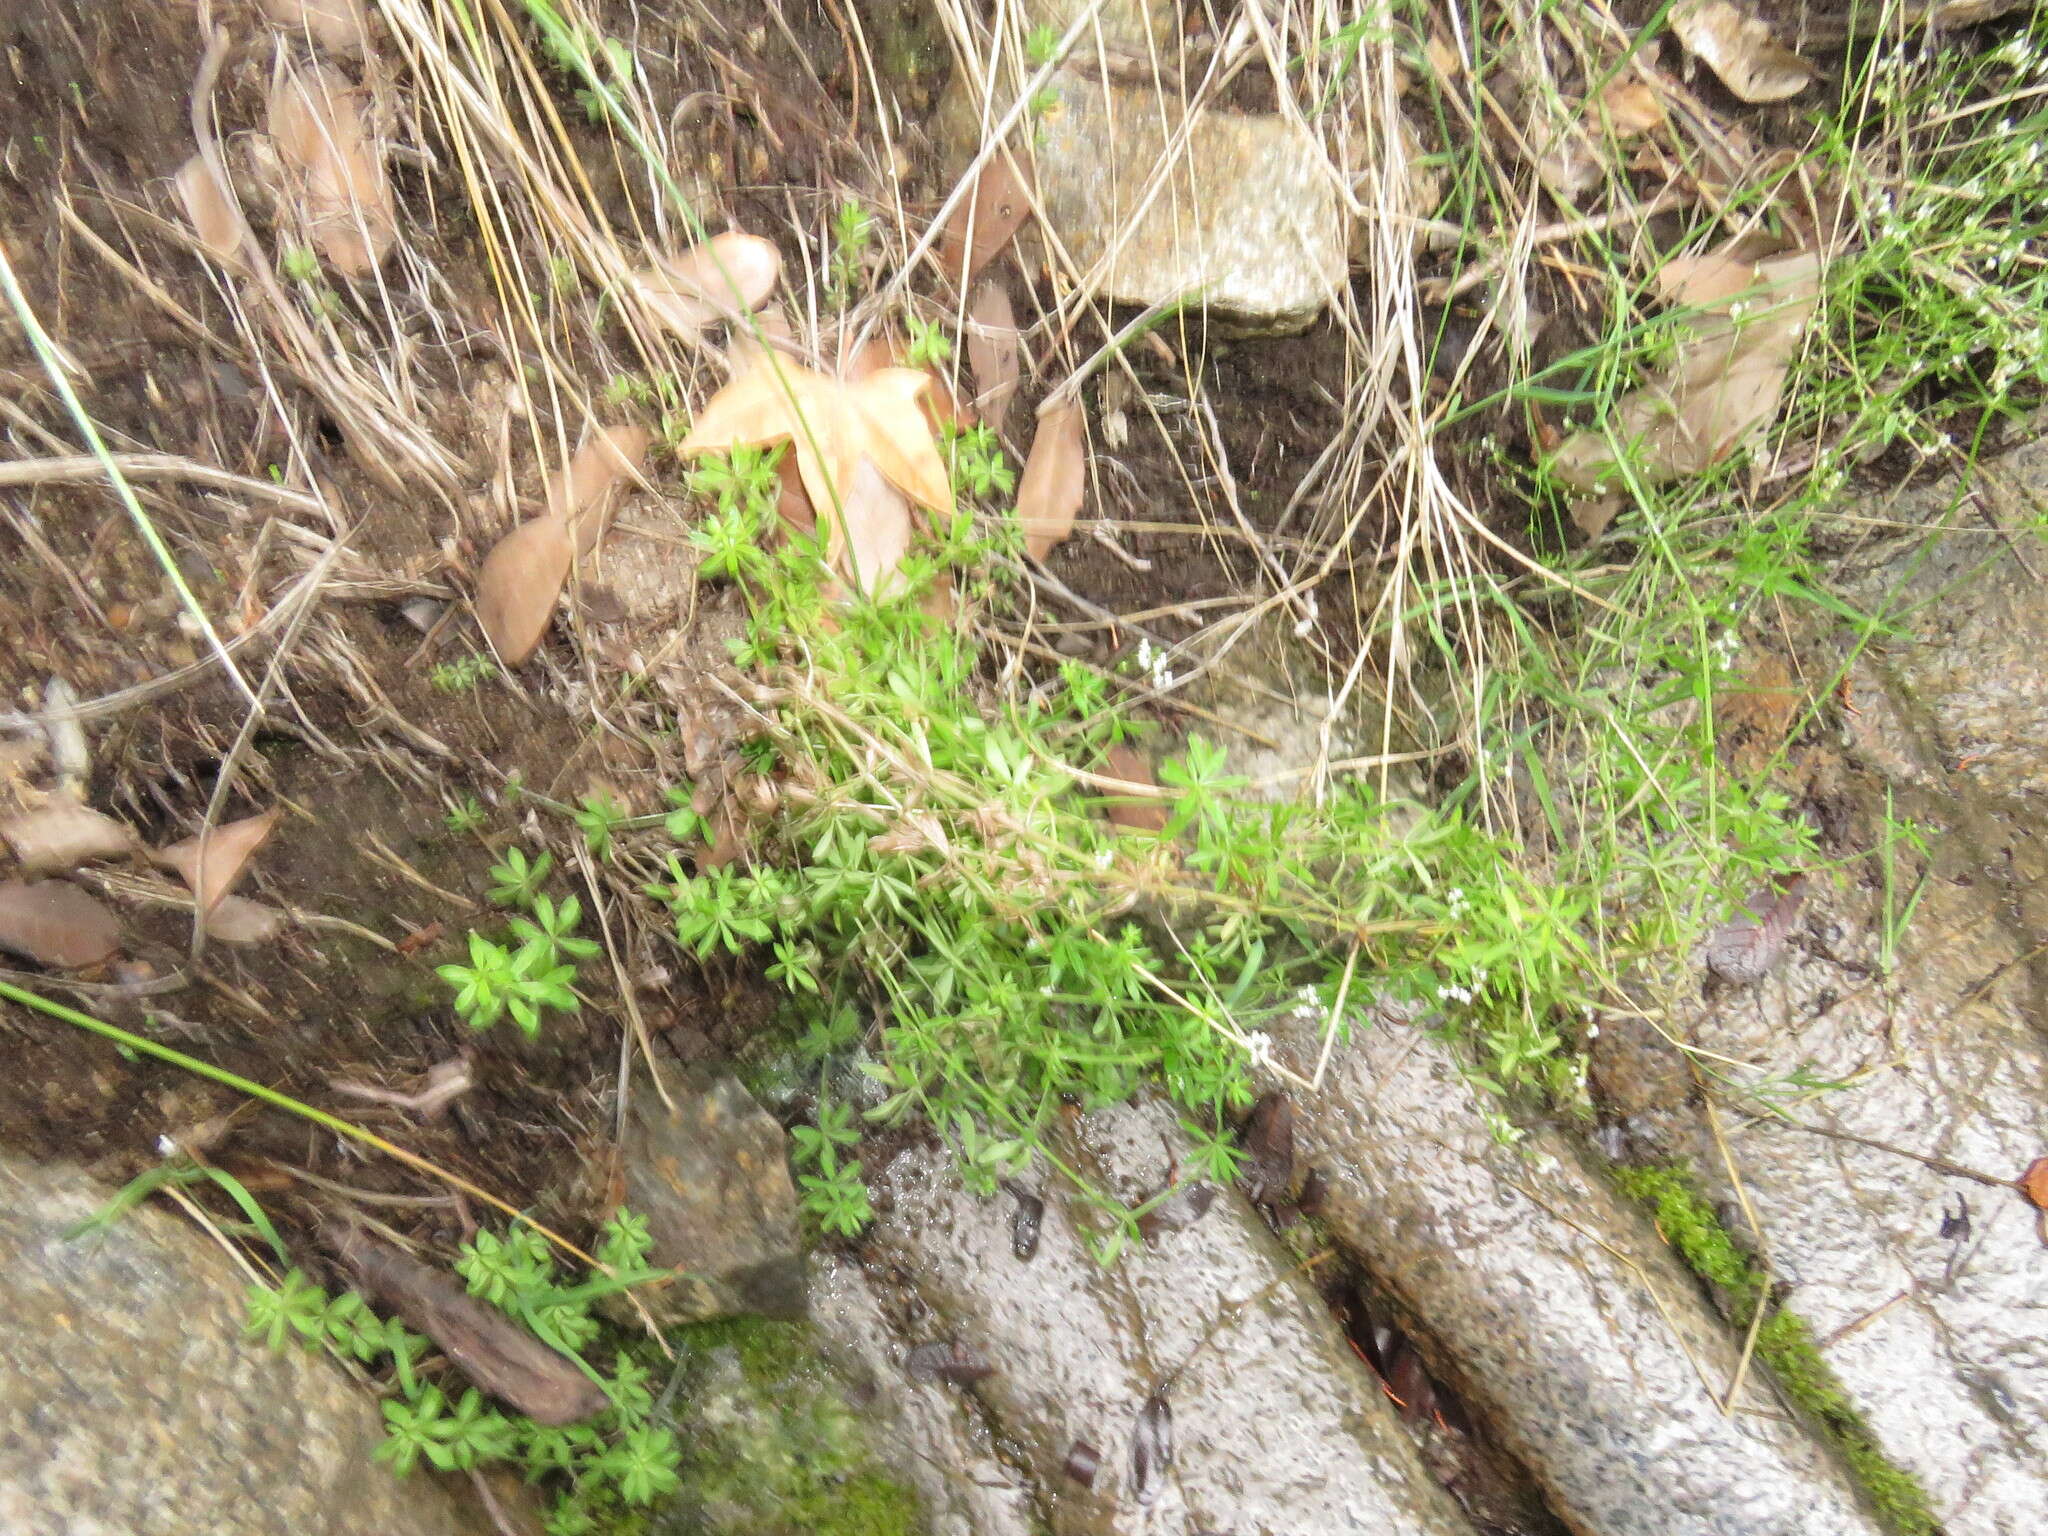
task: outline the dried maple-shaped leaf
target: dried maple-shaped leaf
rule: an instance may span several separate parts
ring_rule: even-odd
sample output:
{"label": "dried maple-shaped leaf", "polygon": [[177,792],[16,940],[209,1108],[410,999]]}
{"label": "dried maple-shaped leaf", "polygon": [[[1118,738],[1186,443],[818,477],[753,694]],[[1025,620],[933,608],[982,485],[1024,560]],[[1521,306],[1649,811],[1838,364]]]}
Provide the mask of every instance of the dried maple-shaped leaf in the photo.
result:
{"label": "dried maple-shaped leaf", "polygon": [[1163,1490],[1173,1457],[1171,1408],[1163,1392],[1156,1392],[1146,1400],[1137,1417],[1132,1444],[1133,1485],[1137,1504],[1148,1508]]}
{"label": "dried maple-shaped leaf", "polygon": [[977,286],[968,311],[965,344],[977,391],[973,404],[993,431],[1000,432],[1020,379],[1021,337],[1007,290],[1000,284],[990,280]]}
{"label": "dried maple-shaped leaf", "polygon": [[367,276],[379,266],[396,240],[396,209],[382,150],[366,124],[363,94],[333,69],[317,65],[302,69],[288,68],[279,75],[268,99],[268,130],[308,237],[333,269],[349,277]]}
{"label": "dried maple-shaped leaf", "polygon": [[1041,412],[1018,487],[1016,513],[1025,536],[1027,554],[1041,562],[1053,547],[1067,539],[1085,496],[1087,458],[1083,409],[1078,399]]}
{"label": "dried maple-shaped leaf", "polygon": [[936,246],[941,269],[961,289],[1012,239],[1032,211],[1026,186],[1008,152],[998,151],[978,172],[971,192],[949,215]]}
{"label": "dried maple-shaped leaf", "polygon": [[1808,880],[1802,875],[1794,877],[1779,890],[1764,889],[1752,894],[1745,904],[1745,914],[1719,926],[1708,938],[1704,958],[1710,972],[1724,981],[1745,985],[1760,980],[1777,965],[1806,894]]}
{"label": "dried maple-shaped leaf", "polygon": [[[1675,360],[1659,376],[1628,394],[1612,408],[1607,430],[1580,432],[1562,444],[1551,462],[1553,472],[1568,486],[1601,494],[1621,483],[1616,450],[1627,455],[1643,479],[1654,484],[1701,472],[1743,447],[1776,416],[1788,370],[1818,296],[1820,259],[1809,253],[1795,253],[1755,263],[1745,298],[1726,297],[1704,315],[1684,323]],[[1723,293],[1727,278],[1718,268],[1686,269],[1674,280],[1680,293]]]}
{"label": "dried maple-shaped leaf", "polygon": [[547,493],[549,515],[564,522],[572,534],[578,555],[588,555],[601,539],[617,501],[617,490],[637,477],[652,437],[648,429],[633,424],[601,429],[587,436],[564,469],[549,479]]}
{"label": "dried maple-shaped leaf", "polygon": [[340,56],[350,56],[361,53],[367,41],[367,26],[360,0],[263,0],[263,10],[271,21],[296,32],[307,34],[323,51]]}
{"label": "dried maple-shaped leaf", "polygon": [[216,827],[203,836],[194,836],[154,853],[156,863],[177,873],[193,893],[202,914],[211,914],[242,876],[253,853],[269,837],[282,813],[275,809]]}
{"label": "dried maple-shaped leaf", "polygon": [[633,275],[629,284],[637,296],[666,327],[685,339],[696,339],[709,325],[756,308],[772,293],[781,275],[782,259],[775,245],[761,237],[729,231],[674,256],[663,257]]}
{"label": "dried maple-shaped leaf", "polygon": [[501,1400],[541,1424],[562,1426],[591,1416],[610,1406],[608,1397],[570,1358],[545,1345],[520,1323],[467,1294],[462,1285],[446,1273],[419,1262],[356,1228],[328,1227],[322,1235],[352,1267],[366,1290],[396,1312],[409,1326],[431,1339],[483,1392]]}
{"label": "dried maple-shaped leaf", "polygon": [[26,874],[57,874],[96,859],[121,857],[137,846],[138,839],[130,827],[67,797],[57,797],[36,809],[0,821],[0,835],[11,847]]}
{"label": "dried maple-shaped leaf", "polygon": [[19,954],[42,966],[69,969],[93,965],[110,958],[121,946],[121,923],[117,916],[87,893],[62,881],[0,881],[0,949]]}
{"label": "dried maple-shaped leaf", "polygon": [[855,575],[850,559],[860,559],[857,585],[872,593],[901,556],[877,558],[897,542],[897,523],[861,467],[865,464],[910,501],[947,515],[953,507],[950,483],[920,400],[930,376],[915,370],[884,368],[851,385],[793,364],[779,363],[740,375],[706,403],[678,451],[685,457],[789,440],[812,510],[827,530],[828,559],[851,579]]}
{"label": "dried maple-shaped leaf", "polygon": [[[910,369],[908,344],[902,337],[873,337],[841,355],[839,371],[842,382],[850,384],[864,383],[885,369]],[[946,377],[935,368],[922,369],[927,381],[921,403],[934,428],[972,426],[974,411],[958,402]]]}
{"label": "dried maple-shaped leaf", "polygon": [[843,559],[837,561],[857,589],[878,600],[889,595],[897,584],[892,580],[904,555],[908,552],[913,532],[909,500],[893,486],[869,458],[861,457],[845,486],[841,507],[841,525],[844,531]]}
{"label": "dried maple-shaped leaf", "polygon": [[1669,23],[1688,51],[1705,62],[1730,90],[1745,102],[1762,103],[1783,100],[1801,91],[1813,79],[1813,66],[1777,42],[1768,25],[1727,0],[1692,0],[1673,9]]}
{"label": "dried maple-shaped leaf", "polygon": [[542,517],[519,525],[501,539],[487,557],[479,574],[476,605],[479,622],[494,652],[505,665],[516,667],[530,657],[545,633],[574,558],[574,541],[560,518]]}
{"label": "dried maple-shaped leaf", "polygon": [[174,176],[174,186],[204,250],[221,265],[238,270],[244,265],[242,253],[250,232],[231,197],[201,155],[193,155]]}

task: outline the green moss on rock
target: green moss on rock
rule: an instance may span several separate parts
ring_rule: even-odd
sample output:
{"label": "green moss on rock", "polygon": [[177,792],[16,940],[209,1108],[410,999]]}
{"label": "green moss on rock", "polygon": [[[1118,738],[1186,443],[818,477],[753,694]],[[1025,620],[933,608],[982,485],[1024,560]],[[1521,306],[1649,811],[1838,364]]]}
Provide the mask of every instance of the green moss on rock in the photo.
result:
{"label": "green moss on rock", "polygon": [[1934,1536],[1940,1529],[1920,1481],[1887,1457],[1822,1356],[1809,1326],[1800,1316],[1771,1302],[1769,1276],[1729,1233],[1687,1170],[1673,1164],[1615,1169],[1614,1176],[1622,1191],[1650,1208],[1660,1231],[1693,1270],[1717,1289],[1734,1326],[1747,1330],[1761,1307],[1766,1313],[1756,1332],[1755,1356],[1767,1367],[1786,1396],[1810,1417],[1840,1453],[1884,1522],[1900,1536]]}
{"label": "green moss on rock", "polygon": [[890,1477],[876,1460],[861,1417],[847,1400],[841,1384],[816,1353],[806,1326],[753,1319],[728,1319],[678,1329],[672,1336],[682,1377],[674,1398],[677,1440],[684,1450],[683,1486],[654,1527],[657,1536],[916,1536],[924,1530],[914,1493]]}

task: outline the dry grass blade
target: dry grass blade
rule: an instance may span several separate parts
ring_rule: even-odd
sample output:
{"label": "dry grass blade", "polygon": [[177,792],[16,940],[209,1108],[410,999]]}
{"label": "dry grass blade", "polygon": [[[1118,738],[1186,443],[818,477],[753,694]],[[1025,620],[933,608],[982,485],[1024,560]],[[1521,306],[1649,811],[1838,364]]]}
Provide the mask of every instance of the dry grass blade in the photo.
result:
{"label": "dry grass blade", "polygon": [[269,99],[268,128],[281,164],[286,170],[308,239],[336,271],[348,277],[365,277],[377,269],[396,241],[396,207],[381,148],[366,125],[362,94],[334,69],[318,65],[281,72]]}
{"label": "dry grass blade", "polygon": [[675,256],[665,257],[633,275],[630,286],[640,299],[670,330],[685,340],[695,340],[708,326],[759,306],[774,290],[781,276],[781,255],[771,242],[755,236],[729,231]]}
{"label": "dry grass blade", "polygon": [[1692,54],[1704,61],[1733,93],[1748,103],[1766,103],[1786,99],[1800,92],[1814,78],[1812,65],[1778,43],[1768,25],[1727,0],[1698,0],[1672,10],[1670,27]]}
{"label": "dry grass blade", "polygon": [[135,833],[128,826],[70,799],[53,799],[50,803],[0,822],[0,835],[12,849],[26,874],[58,874],[93,860],[125,856],[139,844]]}
{"label": "dry grass blade", "polygon": [[575,544],[565,524],[556,517],[542,517],[520,525],[500,540],[487,557],[479,574],[476,603],[479,622],[497,658],[510,668],[523,664],[538,646],[547,629],[575,556]]}
{"label": "dry grass blade", "polygon": [[1041,413],[1018,488],[1016,512],[1025,535],[1027,554],[1042,562],[1051,549],[1068,537],[1085,496],[1087,455],[1083,406],[1076,400]]}
{"label": "dry grass blade", "polygon": [[200,155],[193,155],[174,176],[175,189],[204,250],[219,264],[239,271],[243,265],[242,251],[248,238],[248,229],[236,205]]}
{"label": "dry grass blade", "polygon": [[980,169],[972,195],[961,202],[948,219],[938,241],[937,253],[941,268],[951,282],[962,289],[1001,251],[1031,215],[1031,203],[1026,187],[1008,153],[998,152]]}
{"label": "dry grass blade", "polygon": [[97,964],[111,957],[121,946],[121,923],[116,915],[84,891],[60,881],[0,881],[0,948],[26,957],[38,964],[68,970]]}
{"label": "dry grass blade", "polygon": [[568,465],[550,479],[547,494],[549,516],[562,522],[573,534],[577,555],[588,555],[602,538],[617,502],[619,487],[638,478],[652,435],[645,427],[622,425],[596,430],[578,449]]}
{"label": "dry grass blade", "polygon": [[1001,284],[991,281],[978,285],[968,310],[965,345],[977,392],[972,403],[993,431],[1000,433],[1020,378],[1021,338],[1008,292]]}
{"label": "dry grass blade", "polygon": [[308,36],[324,51],[339,56],[353,56],[361,53],[367,44],[367,22],[359,0],[263,0],[262,8],[267,18],[277,25]]}
{"label": "dry grass blade", "polygon": [[242,876],[253,853],[271,835],[282,813],[275,809],[219,826],[202,836],[190,837],[153,854],[155,862],[177,873],[191,891],[203,916],[209,917]]}

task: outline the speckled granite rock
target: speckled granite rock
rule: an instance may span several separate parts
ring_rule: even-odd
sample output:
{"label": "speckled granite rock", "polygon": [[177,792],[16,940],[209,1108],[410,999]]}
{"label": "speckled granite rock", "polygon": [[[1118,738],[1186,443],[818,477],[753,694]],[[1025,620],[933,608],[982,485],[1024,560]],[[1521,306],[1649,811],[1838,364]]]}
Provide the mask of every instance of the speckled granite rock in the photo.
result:
{"label": "speckled granite rock", "polygon": [[[1131,1251],[1105,1271],[1087,1247],[1108,1223],[1057,1181],[1047,1180],[1037,1251],[1025,1260],[1013,1251],[1013,1200],[968,1195],[945,1155],[911,1149],[875,1177],[879,1217],[864,1247],[870,1272],[915,1302],[896,1321],[897,1371],[909,1372],[904,1350],[930,1344],[965,1346],[990,1372],[972,1383],[921,1382],[911,1390],[980,1418],[1053,1536],[1117,1536],[1174,1531],[1285,1532],[1289,1536],[1472,1536],[1472,1527],[1425,1469],[1385,1395],[1353,1353],[1311,1284],[1237,1192],[1221,1191],[1201,1221]],[[1185,1150],[1174,1114],[1155,1104],[1090,1114],[1061,1145],[1061,1154],[1130,1197],[1163,1179],[1169,1154]],[[1173,1465],[1143,1499],[1133,1457],[1139,1417],[1149,1398],[1164,1389],[1172,1412]],[[1086,1487],[1062,1471],[1076,1439],[1097,1448],[1099,1467]]]}
{"label": "speckled granite rock", "polygon": [[726,1076],[702,1083],[670,1070],[664,1077],[674,1101],[673,1112],[644,1077],[634,1084],[624,1149],[625,1205],[647,1218],[654,1241],[651,1263],[680,1271],[666,1287],[641,1289],[635,1293],[662,1323],[689,1322],[740,1314],[792,1320],[806,1314],[804,1249],[783,1131],[736,1080]]}
{"label": "speckled granite rock", "polygon": [[[1741,1342],[1705,1304],[1698,1286],[1644,1220],[1580,1165],[1572,1146],[1549,1131],[1535,1131],[1516,1149],[1496,1144],[1443,1048],[1413,1027],[1389,1023],[1365,1030],[1334,1056],[1323,1093],[1296,1099],[1296,1153],[1324,1175],[1323,1218],[1411,1319],[1435,1372],[1453,1385],[1535,1477],[1568,1527],[1600,1536],[1879,1536],[1841,1473],[1750,1372],[1740,1412],[1725,1414],[1716,1396],[1737,1379]],[[1314,1025],[1290,1021],[1276,1030],[1276,1058],[1300,1073],[1313,1073],[1320,1042]]]}
{"label": "speckled granite rock", "polygon": [[0,1159],[0,1470],[0,1531],[28,1536],[484,1536],[490,1527],[430,1476],[400,1481],[371,1459],[383,1431],[376,1404],[322,1356],[271,1352],[243,1338],[242,1277],[216,1247],[167,1213],[145,1206],[102,1236],[68,1242],[63,1233],[93,1212],[111,1193],[76,1172]]}

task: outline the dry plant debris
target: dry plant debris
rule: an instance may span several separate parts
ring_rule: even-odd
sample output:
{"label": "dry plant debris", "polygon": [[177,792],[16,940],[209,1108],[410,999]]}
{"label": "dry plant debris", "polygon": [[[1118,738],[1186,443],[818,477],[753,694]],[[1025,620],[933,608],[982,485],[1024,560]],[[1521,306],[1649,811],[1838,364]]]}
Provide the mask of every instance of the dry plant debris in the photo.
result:
{"label": "dry plant debris", "polygon": [[977,174],[972,192],[950,214],[940,234],[937,247],[939,264],[950,281],[963,290],[1015,235],[1033,211],[1027,187],[1008,152],[998,151]]}
{"label": "dry plant debris", "polygon": [[487,556],[478,577],[476,607],[479,622],[497,658],[507,667],[519,667],[533,654],[545,633],[575,557],[575,541],[563,519],[546,515],[521,524],[500,540]]}
{"label": "dry plant debris", "polygon": [[1027,554],[1039,562],[1068,537],[1085,497],[1087,460],[1084,409],[1077,399],[1042,410],[1018,486],[1016,513],[1025,536]]}
{"label": "dry plant debris", "polygon": [[977,392],[972,404],[992,430],[999,434],[1020,380],[1021,340],[1009,294],[1001,284],[987,280],[977,286],[967,313],[966,350]]}
{"label": "dry plant debris", "polygon": [[827,561],[858,590],[881,595],[911,537],[911,504],[948,516],[954,511],[950,481],[921,401],[931,386],[930,375],[918,370],[888,367],[848,383],[794,364],[780,362],[748,370],[714,395],[699,412],[678,452],[684,457],[789,442],[813,514],[827,529]]}
{"label": "dry plant debris", "polygon": [[31,875],[58,874],[94,860],[121,857],[137,848],[138,839],[130,827],[66,796],[53,796],[46,804],[0,821],[0,836],[13,850],[24,872]]}
{"label": "dry plant debris", "polygon": [[282,813],[274,808],[269,811],[218,826],[202,838],[197,835],[160,850],[152,856],[159,865],[175,872],[193,893],[202,916],[209,919],[244,874],[251,856],[269,838]]}
{"label": "dry plant debris", "polygon": [[279,26],[308,36],[325,52],[339,56],[353,56],[362,52],[367,42],[367,24],[360,0],[262,0],[262,8],[267,18]]}
{"label": "dry plant debris", "polygon": [[1670,25],[1688,51],[1708,65],[1733,93],[1750,104],[1785,100],[1801,91],[1814,78],[1812,65],[1776,41],[1769,25],[1727,0],[1695,0],[1672,11]]}
{"label": "dry plant debris", "polygon": [[384,149],[367,126],[364,93],[335,70],[318,64],[302,68],[284,67],[274,83],[269,99],[268,130],[285,179],[285,204],[292,204],[311,244],[335,271],[347,277],[366,277],[380,266],[396,241],[396,206],[384,161]]}
{"label": "dry plant debris", "polygon": [[646,307],[682,340],[695,341],[711,325],[757,309],[773,292],[781,276],[782,258],[773,243],[749,234],[728,231],[675,256],[660,258],[631,277],[630,286]]}
{"label": "dry plant debris", "polygon": [[1719,980],[1743,986],[1760,980],[1778,965],[1797,915],[1805,899],[1808,885],[1805,875],[1792,877],[1780,890],[1759,890],[1746,901],[1744,914],[1724,923],[1711,934],[1704,949],[1706,966]]}
{"label": "dry plant debris", "polygon": [[1702,472],[1748,445],[1777,414],[1788,369],[1797,354],[1819,292],[1823,261],[1812,252],[1792,252],[1751,264],[1726,255],[1670,264],[1674,270],[1661,284],[1667,301],[1703,311],[1679,325],[1675,357],[1660,374],[1616,403],[1607,429],[1579,432],[1559,448],[1551,467],[1566,486],[1600,495],[1618,488],[1624,478],[1616,454],[1626,455],[1635,473],[1651,485]]}
{"label": "dry plant debris", "polygon": [[606,532],[622,486],[637,479],[652,439],[649,430],[637,425],[624,425],[594,430],[577,450],[566,467],[550,479],[547,492],[548,516],[560,520],[572,535],[578,556],[591,554]]}
{"label": "dry plant debris", "polygon": [[202,155],[193,155],[174,176],[174,185],[199,241],[209,256],[225,267],[238,270],[243,266],[242,252],[250,233],[237,207]]}
{"label": "dry plant debris", "polygon": [[75,969],[99,964],[112,957],[120,947],[123,928],[118,917],[89,894],[61,881],[0,881],[0,949],[24,956],[39,965],[62,969]]}
{"label": "dry plant debris", "polygon": [[[1168,821],[1168,810],[1164,799],[1134,795],[1117,795],[1112,792],[1105,805],[1105,812],[1112,823],[1131,830],[1155,834],[1164,832]],[[1119,742],[1109,747],[1104,754],[1104,769],[1106,776],[1131,784],[1157,788],[1157,781],[1146,758],[1126,743]]]}

